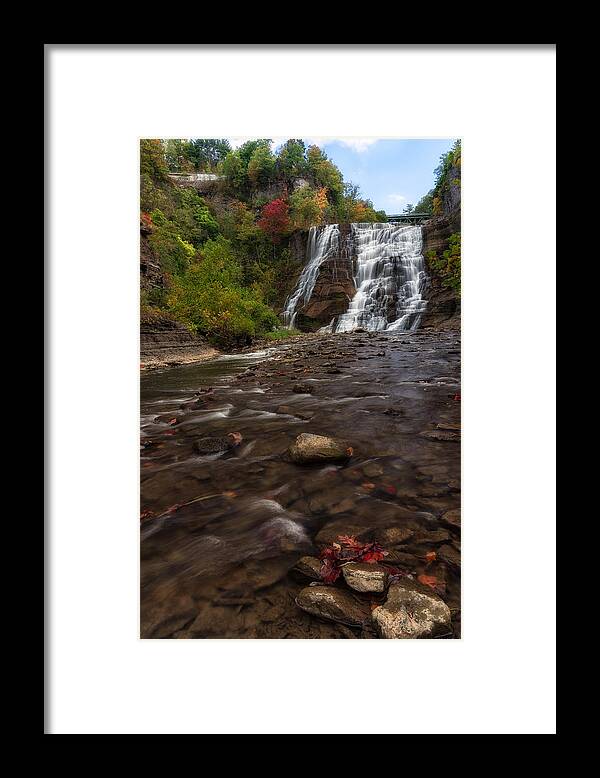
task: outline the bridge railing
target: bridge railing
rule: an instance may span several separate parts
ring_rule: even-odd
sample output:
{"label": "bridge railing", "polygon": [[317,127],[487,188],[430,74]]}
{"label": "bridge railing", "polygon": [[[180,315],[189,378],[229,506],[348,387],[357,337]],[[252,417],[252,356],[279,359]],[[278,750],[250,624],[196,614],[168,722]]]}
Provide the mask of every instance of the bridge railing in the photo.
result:
{"label": "bridge railing", "polygon": [[432,214],[428,213],[404,213],[406,214],[391,215],[387,215],[388,221],[398,221],[421,220],[426,220],[431,218]]}

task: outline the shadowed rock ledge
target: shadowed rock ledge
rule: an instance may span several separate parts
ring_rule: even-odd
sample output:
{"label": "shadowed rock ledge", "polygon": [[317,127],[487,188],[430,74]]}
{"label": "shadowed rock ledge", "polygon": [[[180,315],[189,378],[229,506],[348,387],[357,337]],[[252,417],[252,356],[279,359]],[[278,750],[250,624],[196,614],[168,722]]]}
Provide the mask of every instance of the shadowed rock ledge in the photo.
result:
{"label": "shadowed rock ledge", "polygon": [[209,344],[205,340],[194,335],[182,325],[166,318],[158,319],[142,322],[140,328],[140,365],[142,369],[155,368],[201,361],[217,356],[220,352]]}

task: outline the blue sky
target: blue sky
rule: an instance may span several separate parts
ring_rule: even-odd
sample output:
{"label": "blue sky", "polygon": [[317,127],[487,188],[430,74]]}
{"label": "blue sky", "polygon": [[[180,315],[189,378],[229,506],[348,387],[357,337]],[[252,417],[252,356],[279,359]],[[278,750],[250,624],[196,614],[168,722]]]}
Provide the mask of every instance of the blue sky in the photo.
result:
{"label": "blue sky", "polygon": [[[433,171],[438,165],[440,156],[449,150],[455,139],[420,139],[334,138],[303,138],[307,145],[314,143],[320,146],[343,173],[344,179],[358,185],[363,196],[373,201],[374,208],[385,210],[388,214],[401,213],[407,203],[414,204],[433,187]],[[287,139],[277,138],[272,140],[275,148]],[[232,144],[237,146],[248,138],[232,139]]]}

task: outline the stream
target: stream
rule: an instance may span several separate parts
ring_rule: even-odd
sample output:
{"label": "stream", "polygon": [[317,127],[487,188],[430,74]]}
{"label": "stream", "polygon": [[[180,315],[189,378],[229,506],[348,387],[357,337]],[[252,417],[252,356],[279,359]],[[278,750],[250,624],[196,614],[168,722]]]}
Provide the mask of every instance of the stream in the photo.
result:
{"label": "stream", "polygon": [[[452,614],[452,637],[460,637],[460,334],[456,331],[356,331],[340,334],[312,334],[253,353],[221,357],[211,361],[141,374],[141,638],[377,638],[374,632],[316,618],[296,607],[295,596],[307,584],[293,567],[303,555],[318,556],[318,548],[341,533],[378,539],[390,550],[390,558],[415,573],[431,575],[442,582],[442,595]],[[354,454],[346,465],[298,465],[286,460],[283,453],[302,431],[341,438],[353,447]],[[192,446],[197,438],[224,435],[241,432],[243,443],[225,454],[197,455]],[[296,384],[308,385],[313,393],[294,392]],[[198,399],[197,407],[179,407]]]}

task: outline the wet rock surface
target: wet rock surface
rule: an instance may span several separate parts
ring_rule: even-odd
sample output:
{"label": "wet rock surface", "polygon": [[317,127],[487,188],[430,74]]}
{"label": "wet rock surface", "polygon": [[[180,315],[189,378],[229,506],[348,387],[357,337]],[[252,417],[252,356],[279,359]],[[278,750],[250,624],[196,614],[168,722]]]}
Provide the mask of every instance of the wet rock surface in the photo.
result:
{"label": "wet rock surface", "polygon": [[390,586],[387,598],[384,604],[375,608],[372,613],[372,618],[381,637],[391,639],[406,639],[431,638],[448,635],[451,630],[451,611],[442,599],[418,584],[406,580],[401,583]]}
{"label": "wet rock surface", "polygon": [[343,566],[342,571],[345,582],[351,588],[360,592],[382,592],[386,589],[388,578],[388,569],[382,565],[367,563],[350,563]]}
{"label": "wet rock surface", "polygon": [[360,627],[368,621],[370,615],[368,607],[356,599],[349,592],[330,586],[318,585],[304,588],[297,596],[296,603],[301,609],[315,616],[356,627]]}
{"label": "wet rock surface", "polygon": [[334,462],[345,462],[353,455],[353,449],[346,442],[333,438],[307,433],[301,433],[287,451],[288,455],[293,462],[300,464],[308,464]]}
{"label": "wet rock surface", "polygon": [[[355,332],[342,335],[308,334],[254,354],[248,352],[203,363],[143,373],[141,380],[141,637],[178,638],[348,638],[381,636],[370,617],[372,606],[383,607],[387,592],[352,591],[343,578],[327,588],[347,595],[369,617],[363,625],[312,615],[295,603],[302,589],[311,589],[319,551],[342,534],[380,543],[389,550],[384,566],[397,566],[414,577],[429,574],[441,583],[434,593],[450,608],[452,637],[460,637],[460,342],[457,331],[394,333]],[[354,449],[351,459],[300,465],[283,455],[302,433],[343,441]],[[234,430],[242,436],[241,443],[223,452],[198,454],[194,444],[205,438],[222,439]],[[449,433],[459,439],[444,440],[421,435],[425,432]],[[293,388],[300,383],[314,391],[298,394]]]}

